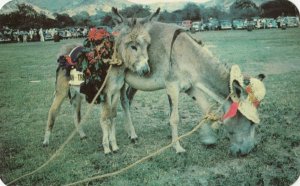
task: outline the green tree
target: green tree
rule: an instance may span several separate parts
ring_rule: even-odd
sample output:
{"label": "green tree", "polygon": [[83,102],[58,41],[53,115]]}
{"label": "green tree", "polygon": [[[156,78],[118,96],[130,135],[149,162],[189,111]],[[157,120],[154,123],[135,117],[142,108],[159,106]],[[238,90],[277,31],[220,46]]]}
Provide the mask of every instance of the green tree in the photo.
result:
{"label": "green tree", "polygon": [[73,21],[74,19],[74,24],[77,25],[81,26],[90,25],[91,23],[91,18],[88,12],[87,11],[83,11],[78,14],[74,16],[72,16]]}
{"label": "green tree", "polygon": [[64,27],[73,26],[75,25],[75,23],[71,17],[67,14],[63,13],[65,14],[55,14],[55,19],[59,24],[58,26],[62,28]]}
{"label": "green tree", "polygon": [[259,9],[255,3],[250,0],[237,0],[231,5],[230,10],[230,12],[232,16],[233,17],[250,18],[256,16],[258,16],[260,13]]}
{"label": "green tree", "polygon": [[151,11],[149,6],[145,6],[145,7],[141,5],[133,5],[129,7],[124,8],[119,12],[126,17],[145,17],[151,14]]}
{"label": "green tree", "polygon": [[200,20],[201,18],[200,10],[199,6],[198,6],[194,3],[189,3],[185,5],[182,11],[183,16],[182,14],[183,19],[190,20]]}

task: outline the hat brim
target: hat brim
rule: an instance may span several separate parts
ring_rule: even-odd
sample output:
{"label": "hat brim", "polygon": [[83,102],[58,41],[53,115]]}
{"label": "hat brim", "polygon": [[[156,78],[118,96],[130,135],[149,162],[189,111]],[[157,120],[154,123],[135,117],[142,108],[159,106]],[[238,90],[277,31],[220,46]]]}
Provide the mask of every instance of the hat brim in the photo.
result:
{"label": "hat brim", "polygon": [[251,102],[249,99],[245,99],[245,100],[239,102],[239,105],[238,110],[248,119],[257,124],[261,122],[260,121],[257,109]]}
{"label": "hat brim", "polygon": [[230,85],[229,83],[231,96],[232,101],[237,102],[239,102],[238,110],[248,119],[255,123],[259,123],[260,121],[257,109],[250,100],[248,96],[247,99],[243,100],[240,99],[234,92],[233,85],[233,81],[237,81],[243,88],[244,84],[244,78],[238,65],[234,65],[231,67],[230,78]]}

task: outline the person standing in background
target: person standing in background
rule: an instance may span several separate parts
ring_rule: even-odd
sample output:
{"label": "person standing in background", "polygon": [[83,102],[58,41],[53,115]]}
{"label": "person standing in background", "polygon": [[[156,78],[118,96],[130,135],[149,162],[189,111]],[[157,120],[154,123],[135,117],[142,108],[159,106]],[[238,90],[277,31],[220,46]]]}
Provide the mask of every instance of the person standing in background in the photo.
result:
{"label": "person standing in background", "polygon": [[40,37],[40,41],[43,42],[45,41],[44,37],[43,30],[44,29],[40,28],[39,33]]}

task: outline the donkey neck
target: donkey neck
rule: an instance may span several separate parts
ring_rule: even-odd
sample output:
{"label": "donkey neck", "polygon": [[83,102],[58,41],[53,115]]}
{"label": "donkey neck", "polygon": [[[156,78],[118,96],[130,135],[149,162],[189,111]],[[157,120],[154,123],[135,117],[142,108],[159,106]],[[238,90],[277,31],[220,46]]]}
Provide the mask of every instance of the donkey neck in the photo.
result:
{"label": "donkey neck", "polygon": [[197,44],[194,42],[196,46],[194,48],[195,59],[199,59],[198,65],[200,66],[201,72],[201,79],[200,84],[205,87],[213,93],[217,95],[220,99],[224,99],[228,96],[229,92],[229,78],[230,80],[229,68],[224,64],[223,64],[215,57],[212,54],[205,46],[201,46]]}

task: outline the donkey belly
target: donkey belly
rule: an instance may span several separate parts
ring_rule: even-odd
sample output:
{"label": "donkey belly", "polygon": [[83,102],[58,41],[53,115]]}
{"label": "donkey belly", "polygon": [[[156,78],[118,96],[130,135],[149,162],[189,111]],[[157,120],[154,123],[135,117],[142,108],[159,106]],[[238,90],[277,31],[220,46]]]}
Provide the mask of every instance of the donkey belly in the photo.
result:
{"label": "donkey belly", "polygon": [[159,74],[153,74],[150,76],[140,76],[136,74],[129,71],[127,73],[126,71],[125,79],[126,83],[130,85],[132,87],[138,90],[147,91],[153,91],[163,89],[165,88],[165,82],[163,77],[158,75]]}

